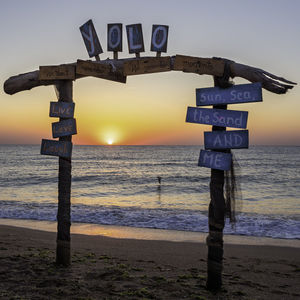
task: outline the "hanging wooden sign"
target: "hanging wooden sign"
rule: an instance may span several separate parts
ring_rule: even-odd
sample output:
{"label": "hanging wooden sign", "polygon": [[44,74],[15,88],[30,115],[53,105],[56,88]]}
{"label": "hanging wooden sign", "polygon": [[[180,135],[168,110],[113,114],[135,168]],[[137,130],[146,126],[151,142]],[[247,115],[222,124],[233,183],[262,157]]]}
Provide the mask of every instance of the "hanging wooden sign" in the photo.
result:
{"label": "hanging wooden sign", "polygon": [[248,130],[238,130],[234,131],[222,131],[204,132],[204,143],[205,149],[235,149],[248,148],[249,144],[249,135]]}
{"label": "hanging wooden sign", "polygon": [[68,102],[58,101],[60,102],[50,102],[50,107],[49,116],[52,117],[71,118],[73,118],[74,114],[75,103],[73,101],[72,103]]}
{"label": "hanging wooden sign", "polygon": [[129,53],[137,53],[144,52],[144,45],[142,28],[142,24],[133,24],[131,25],[127,25],[126,27],[127,37],[128,43]]}
{"label": "hanging wooden sign", "polygon": [[80,75],[88,76],[92,76],[95,77],[109,80],[124,83],[126,83],[126,76],[123,75],[123,70],[119,68],[114,73],[112,70],[112,66],[109,64],[98,62],[97,62],[78,60],[77,63],[76,73]]}
{"label": "hanging wooden sign", "polygon": [[213,151],[201,150],[200,153],[198,164],[198,166],[221,170],[230,170],[231,167],[232,155],[233,154],[220,152]]}
{"label": "hanging wooden sign", "polygon": [[251,83],[253,84],[248,84],[234,85],[226,89],[217,87],[196,89],[196,105],[199,106],[211,105],[226,104],[244,103],[253,102],[258,102],[262,101],[262,87],[261,83]]}
{"label": "hanging wooden sign", "polygon": [[144,58],[131,60],[124,62],[124,75],[134,75],[151,73],[160,72],[170,71],[171,69],[171,58],[169,57],[153,57],[149,58]]}
{"label": "hanging wooden sign", "polygon": [[54,140],[42,139],[41,148],[41,149],[40,153],[43,155],[60,156],[59,157],[71,158],[72,152],[72,143],[67,141],[58,141]]}
{"label": "hanging wooden sign", "polygon": [[167,52],[168,33],[169,27],[170,26],[162,25],[153,25],[152,28],[151,50],[151,51],[160,52]]}
{"label": "hanging wooden sign", "polygon": [[223,60],[214,59],[210,58],[203,58],[187,56],[180,55],[176,55],[175,58],[174,64],[174,68],[172,69],[185,72],[190,72],[200,74],[205,74],[217,76],[223,76],[225,64]]}
{"label": "hanging wooden sign", "polygon": [[43,66],[39,66],[39,80],[74,80],[75,78],[75,66],[73,65],[68,65],[63,65]]}
{"label": "hanging wooden sign", "polygon": [[52,123],[52,134],[53,138],[72,135],[77,134],[76,121],[76,119],[72,119],[74,118],[70,119],[64,120],[61,121]]}
{"label": "hanging wooden sign", "polygon": [[117,23],[113,24],[108,24],[107,31],[107,50],[115,52],[122,51],[122,24],[120,23]]}
{"label": "hanging wooden sign", "polygon": [[248,112],[244,111],[225,110],[221,109],[198,108],[194,107],[188,107],[187,112],[186,118],[186,122],[193,123],[197,123],[202,124],[219,126],[223,127],[244,128],[248,127],[247,126]]}
{"label": "hanging wooden sign", "polygon": [[95,29],[92,20],[90,20],[83,24],[80,28],[80,29],[89,57],[99,56],[98,55],[102,53],[103,53],[102,47],[101,46]]}

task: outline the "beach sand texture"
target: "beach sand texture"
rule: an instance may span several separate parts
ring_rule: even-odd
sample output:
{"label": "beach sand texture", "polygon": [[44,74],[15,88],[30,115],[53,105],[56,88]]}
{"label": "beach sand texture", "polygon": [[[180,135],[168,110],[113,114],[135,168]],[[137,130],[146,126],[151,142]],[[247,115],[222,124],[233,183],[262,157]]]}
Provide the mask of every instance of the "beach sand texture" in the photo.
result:
{"label": "beach sand texture", "polygon": [[0,225],[0,299],[300,299],[300,248],[267,246],[224,245],[223,289],[220,293],[213,295],[205,289],[206,275],[206,261],[207,249],[205,244],[197,243],[122,239],[74,234],[72,236],[72,265],[67,268],[57,267],[54,263],[55,259],[56,237],[55,233],[2,225]]}

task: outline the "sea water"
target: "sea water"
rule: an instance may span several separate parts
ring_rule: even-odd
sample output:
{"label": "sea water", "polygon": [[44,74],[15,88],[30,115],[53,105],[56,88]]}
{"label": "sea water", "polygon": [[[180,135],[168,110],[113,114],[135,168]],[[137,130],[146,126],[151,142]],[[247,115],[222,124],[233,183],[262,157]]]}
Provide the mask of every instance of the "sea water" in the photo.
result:
{"label": "sea water", "polygon": [[[194,232],[208,232],[208,214],[210,169],[198,167],[197,163],[201,146],[79,146],[75,145],[73,149],[72,168],[71,219],[74,224],[79,223],[124,226],[140,228],[153,228]],[[237,179],[240,184],[242,196],[241,212],[237,216],[238,220],[234,228],[227,221],[224,232],[227,234],[290,239],[300,239],[300,147],[274,146],[259,146],[246,149],[233,151],[240,170]],[[55,221],[57,212],[58,158],[40,155],[40,145],[0,145],[0,218]]]}

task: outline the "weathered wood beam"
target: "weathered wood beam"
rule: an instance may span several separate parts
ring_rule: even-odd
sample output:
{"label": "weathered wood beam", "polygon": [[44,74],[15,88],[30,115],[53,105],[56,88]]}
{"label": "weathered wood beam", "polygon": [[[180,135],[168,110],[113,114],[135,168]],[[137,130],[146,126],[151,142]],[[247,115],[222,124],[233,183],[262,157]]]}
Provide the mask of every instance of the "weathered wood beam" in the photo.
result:
{"label": "weathered wood beam", "polygon": [[[230,77],[240,77],[248,80],[251,82],[261,82],[263,87],[271,92],[279,94],[283,94],[293,87],[296,83],[290,81],[272,74],[261,69],[237,63],[230,61]],[[170,70],[174,70],[199,74],[218,76],[222,73],[224,62],[229,60],[224,59],[206,58],[177,55],[170,58]],[[39,71],[34,71],[11,77],[4,82],[4,90],[6,93],[11,95],[22,91],[29,90],[35,87],[42,86],[53,85],[57,84],[57,80],[41,80]],[[132,64],[135,65],[138,60],[144,61],[147,60],[155,62],[156,57],[144,57],[140,58],[131,58],[115,60],[107,60],[90,62],[90,64],[110,65],[110,70],[106,78],[102,76],[97,76],[106,79],[126,83],[126,75],[132,75],[141,74],[143,73],[128,72],[128,74],[124,74],[124,65],[128,71],[128,66]],[[75,75],[75,79],[77,79],[88,76],[94,76],[93,74],[89,75],[78,74],[76,71]],[[165,72],[166,68],[163,63],[161,66],[161,71],[155,67],[154,72]],[[69,64],[62,64],[65,66],[75,66],[77,70],[77,63],[73,63]],[[147,68],[147,73],[152,73],[148,70]]]}

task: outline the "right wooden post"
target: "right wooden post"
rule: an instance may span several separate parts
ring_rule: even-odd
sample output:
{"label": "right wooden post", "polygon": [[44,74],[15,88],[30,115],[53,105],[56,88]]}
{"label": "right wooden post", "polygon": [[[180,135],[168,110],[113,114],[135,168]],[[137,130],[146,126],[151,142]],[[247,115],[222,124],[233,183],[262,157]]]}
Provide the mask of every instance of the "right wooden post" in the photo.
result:
{"label": "right wooden post", "polygon": [[[207,279],[206,286],[209,291],[219,291],[222,286],[223,253],[223,232],[225,221],[225,209],[224,186],[224,170],[211,169],[210,194],[210,200],[208,216],[209,233],[206,240],[208,249],[207,266]],[[215,87],[225,88],[231,86],[228,79],[218,77],[214,77],[214,83]],[[226,131],[226,127],[215,126],[211,127],[213,131]],[[223,109],[227,109],[227,105],[216,105],[212,108]],[[229,150],[217,150],[220,152],[226,152]]]}

